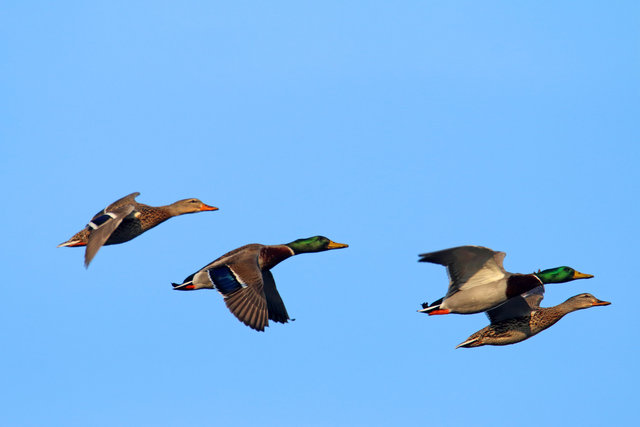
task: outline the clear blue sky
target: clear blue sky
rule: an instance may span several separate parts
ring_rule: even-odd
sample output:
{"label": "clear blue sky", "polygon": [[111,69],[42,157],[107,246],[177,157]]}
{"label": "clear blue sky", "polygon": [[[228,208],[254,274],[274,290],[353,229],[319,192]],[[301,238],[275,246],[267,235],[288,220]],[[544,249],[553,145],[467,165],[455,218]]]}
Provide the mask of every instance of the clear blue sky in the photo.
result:
{"label": "clear blue sky", "polygon": [[[206,2],[16,2],[4,2],[0,16],[0,178],[3,183],[2,229],[4,278],[0,299],[0,379],[0,424],[7,426],[284,426],[495,425],[628,424],[636,415],[639,339],[637,278],[640,57],[640,7],[638,2],[382,2]],[[444,267],[416,263],[418,253],[465,244],[482,245],[507,252],[506,269],[518,273],[568,264],[596,278],[549,287],[543,305],[555,305],[578,293],[589,292],[614,304],[573,313],[544,333],[515,346],[454,350],[455,345],[488,323],[484,315],[430,317],[416,313],[420,303],[443,296],[447,281]],[[245,243],[283,243],[318,234],[351,244],[349,249],[293,257],[272,270],[293,322],[256,333],[235,320],[216,291],[174,292],[169,286],[222,254]],[[88,270],[83,269],[81,249],[55,249],[105,205],[136,190],[140,201],[156,206],[192,196],[221,210],[176,218],[129,243],[102,249]]]}

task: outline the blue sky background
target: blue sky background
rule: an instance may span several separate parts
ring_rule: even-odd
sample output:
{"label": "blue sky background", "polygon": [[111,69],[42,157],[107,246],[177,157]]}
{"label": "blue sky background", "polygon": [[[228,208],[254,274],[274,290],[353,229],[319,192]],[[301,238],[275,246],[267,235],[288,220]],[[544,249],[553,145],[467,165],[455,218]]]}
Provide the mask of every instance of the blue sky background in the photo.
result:
{"label": "blue sky background", "polygon": [[[638,379],[637,252],[640,62],[640,4],[636,2],[307,2],[3,2],[0,15],[0,178],[3,183],[2,223],[4,279],[0,297],[0,379],[0,424],[8,426],[247,426],[498,425],[627,424],[634,418]],[[554,327],[516,346],[453,350],[456,345],[488,323],[484,315],[430,317],[416,313],[420,303],[443,296],[448,281],[443,267],[416,263],[418,253],[464,244],[482,245],[507,252],[505,267],[514,273],[567,265],[597,277],[549,287],[543,305],[554,305],[585,291],[614,304],[572,313]],[[222,254],[245,243],[283,243],[318,234],[350,244],[348,249],[291,258],[272,270],[293,322],[256,333],[235,320],[215,291],[173,292],[170,286]],[[221,210],[176,218],[126,244],[103,248],[87,271],[82,267],[83,249],[55,249],[105,205],[136,190],[141,202],[157,206],[192,196]]]}

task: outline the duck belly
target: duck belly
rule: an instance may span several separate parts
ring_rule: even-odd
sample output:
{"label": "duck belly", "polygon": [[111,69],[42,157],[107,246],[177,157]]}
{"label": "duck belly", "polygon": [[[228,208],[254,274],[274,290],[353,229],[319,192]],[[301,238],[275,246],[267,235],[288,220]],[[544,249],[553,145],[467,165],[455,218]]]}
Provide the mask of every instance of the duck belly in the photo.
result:
{"label": "duck belly", "polygon": [[440,308],[445,309],[449,309],[452,313],[465,314],[472,314],[486,311],[499,305],[507,300],[505,291],[502,287],[484,286],[478,286],[463,290],[460,290],[452,295],[445,298]]}
{"label": "duck belly", "polygon": [[482,341],[483,345],[490,345],[497,346],[514,344],[525,340],[532,336],[532,334],[521,327],[524,325],[498,325],[489,327],[489,331],[483,336]]}
{"label": "duck belly", "polygon": [[109,245],[123,243],[133,239],[138,236],[144,232],[142,225],[140,221],[136,219],[131,220],[125,219],[113,232],[105,243],[105,245]]}

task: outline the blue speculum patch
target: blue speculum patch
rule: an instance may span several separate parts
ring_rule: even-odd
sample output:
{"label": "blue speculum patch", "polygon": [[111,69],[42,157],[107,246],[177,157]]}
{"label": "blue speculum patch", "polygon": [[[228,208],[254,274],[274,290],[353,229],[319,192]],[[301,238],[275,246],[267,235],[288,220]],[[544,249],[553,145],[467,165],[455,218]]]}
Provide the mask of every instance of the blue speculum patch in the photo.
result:
{"label": "blue speculum patch", "polygon": [[217,289],[223,294],[228,294],[233,292],[243,287],[236,279],[234,275],[231,271],[228,266],[223,266],[208,270],[208,275],[215,287]]}
{"label": "blue speculum patch", "polygon": [[97,226],[98,227],[99,227],[107,221],[112,218],[110,215],[106,214],[104,214],[93,219],[91,222]]}

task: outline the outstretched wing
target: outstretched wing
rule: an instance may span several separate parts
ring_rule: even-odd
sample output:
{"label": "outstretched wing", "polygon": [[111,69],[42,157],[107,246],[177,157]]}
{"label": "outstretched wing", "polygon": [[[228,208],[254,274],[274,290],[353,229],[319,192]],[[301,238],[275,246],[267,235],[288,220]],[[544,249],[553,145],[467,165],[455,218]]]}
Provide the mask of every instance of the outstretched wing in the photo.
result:
{"label": "outstretched wing", "polygon": [[505,320],[529,315],[532,311],[529,305],[522,296],[518,296],[509,299],[502,304],[492,309],[485,312],[490,321],[491,325]]}
{"label": "outstretched wing", "polygon": [[248,286],[224,297],[225,304],[232,313],[242,322],[246,325],[258,331],[263,331],[268,324],[268,316],[267,303],[262,290],[256,286]]}
{"label": "outstretched wing", "polygon": [[260,245],[249,245],[241,250],[233,251],[225,255],[215,262],[206,267],[204,271],[215,288],[224,298],[226,306],[244,324],[258,331],[263,331],[268,324],[268,309],[264,289],[263,272],[259,269],[257,261]]}
{"label": "outstretched wing", "polygon": [[118,208],[125,205],[134,204],[136,203],[135,198],[140,195],[140,192],[134,192],[120,199],[119,199],[108,206],[107,211]]}
{"label": "outstretched wing", "polygon": [[130,205],[130,204],[135,206],[136,204],[135,198],[141,194],[139,192],[135,192],[123,197],[112,203],[105,208],[100,211],[93,216],[92,221],[96,220],[99,217],[105,214],[123,206]]}
{"label": "outstretched wing", "polygon": [[541,285],[519,296],[511,298],[502,304],[486,312],[486,314],[492,324],[505,320],[520,317],[527,316],[533,311],[538,309],[544,295],[544,286]]}
{"label": "outstretched wing", "polygon": [[503,261],[506,253],[494,251],[488,248],[477,246],[462,246],[430,253],[420,254],[419,262],[429,262],[446,266],[450,281],[447,297],[463,288],[469,288],[495,282],[505,278],[508,273],[504,270]]}
{"label": "outstretched wing", "polygon": [[272,273],[267,269],[259,269],[258,260],[263,245],[251,244],[236,249],[222,256],[187,278],[184,282],[192,281],[193,283],[208,286],[212,285],[224,298],[226,306],[244,324],[258,331],[263,331],[268,324],[270,319],[276,322],[285,323],[290,319],[282,300],[276,288]]}
{"label": "outstretched wing", "polygon": [[541,285],[521,295],[531,308],[533,310],[538,309],[543,298],[544,298],[544,294],[545,290],[543,285]]}
{"label": "outstretched wing", "polygon": [[282,299],[276,287],[272,273],[268,270],[262,270],[263,282],[263,287],[266,299],[269,319],[281,323],[287,323],[289,316]]}
{"label": "outstretched wing", "polygon": [[95,216],[88,225],[90,231],[85,253],[85,267],[88,267],[91,261],[99,250],[109,238],[114,231],[122,222],[126,217],[134,211],[134,205],[130,204],[115,209],[111,209],[100,215]]}

